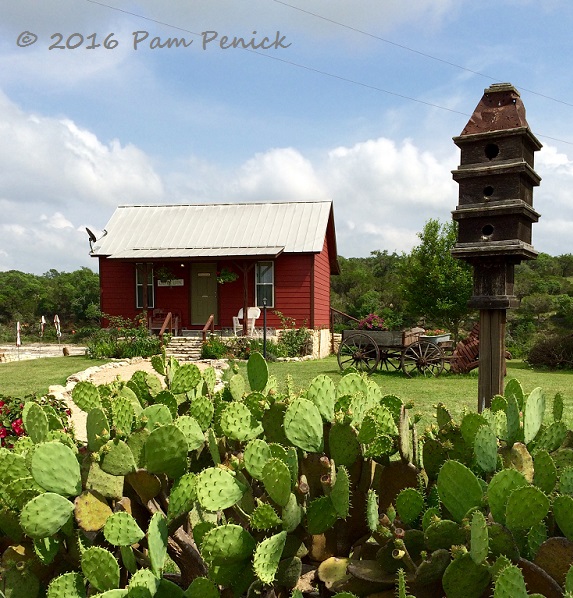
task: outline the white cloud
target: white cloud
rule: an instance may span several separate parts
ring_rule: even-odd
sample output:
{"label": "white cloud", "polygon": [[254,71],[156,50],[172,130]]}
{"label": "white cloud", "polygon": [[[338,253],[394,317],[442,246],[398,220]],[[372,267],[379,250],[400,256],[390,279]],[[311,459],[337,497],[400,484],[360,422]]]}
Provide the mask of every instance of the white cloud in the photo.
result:
{"label": "white cloud", "polygon": [[95,261],[88,258],[87,234],[80,228],[79,223],[105,221],[115,206],[122,203],[143,203],[161,200],[163,193],[162,179],[154,170],[150,160],[142,151],[132,145],[122,145],[117,139],[105,144],[92,133],[65,119],[48,118],[37,114],[27,114],[0,92],[0,161],[2,168],[0,179],[0,270],[17,269],[25,271],[42,272],[52,268],[61,269],[86,265],[96,267]]}

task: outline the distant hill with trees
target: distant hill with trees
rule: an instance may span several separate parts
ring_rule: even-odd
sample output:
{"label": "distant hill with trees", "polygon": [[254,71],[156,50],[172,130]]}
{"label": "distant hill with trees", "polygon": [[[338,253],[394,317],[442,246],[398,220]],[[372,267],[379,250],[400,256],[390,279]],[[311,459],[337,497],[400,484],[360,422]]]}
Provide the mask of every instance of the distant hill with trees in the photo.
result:
{"label": "distant hill with trees", "polygon": [[[419,235],[419,243],[409,254],[375,250],[366,258],[340,258],[341,274],[331,278],[332,307],[357,319],[363,318],[372,313],[382,316],[390,330],[421,324],[427,328],[440,328],[456,334],[468,331],[480,315],[468,309],[467,304],[472,288],[471,267],[449,256],[456,239],[456,224],[452,222],[441,223],[432,219],[427,222]],[[19,320],[32,335],[38,332],[42,314],[52,324],[54,314],[58,314],[65,329],[99,325],[99,275],[86,267],[69,273],[53,269],[41,275],[28,274],[15,270],[0,272],[0,337],[14,339],[13,325]],[[525,356],[533,345],[542,338],[571,335],[573,331],[573,254],[566,254],[554,257],[542,252],[536,260],[523,262],[515,268],[515,294],[520,300],[520,308],[508,310],[507,345],[515,356]],[[340,322],[338,328],[349,326]]]}

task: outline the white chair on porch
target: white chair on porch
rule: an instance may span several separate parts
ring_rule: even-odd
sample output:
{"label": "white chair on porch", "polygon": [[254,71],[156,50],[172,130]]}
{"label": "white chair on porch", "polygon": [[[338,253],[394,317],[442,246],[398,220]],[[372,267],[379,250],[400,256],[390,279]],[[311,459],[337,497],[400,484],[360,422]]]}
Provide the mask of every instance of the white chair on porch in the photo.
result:
{"label": "white chair on porch", "polygon": [[[260,316],[261,310],[257,307],[249,307],[247,311],[247,332],[248,336],[255,336],[256,331],[255,326],[256,321]],[[238,313],[237,316],[233,316],[233,330],[235,337],[239,331],[242,335],[243,327],[243,308],[241,308]]]}

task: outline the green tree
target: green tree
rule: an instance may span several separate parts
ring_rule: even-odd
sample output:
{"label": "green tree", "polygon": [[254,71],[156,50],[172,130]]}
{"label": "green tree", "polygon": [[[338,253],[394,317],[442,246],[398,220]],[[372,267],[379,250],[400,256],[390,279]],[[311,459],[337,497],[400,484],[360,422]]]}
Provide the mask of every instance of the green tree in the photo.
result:
{"label": "green tree", "polygon": [[457,225],[453,221],[442,225],[437,219],[430,219],[426,223],[422,232],[418,234],[421,242],[418,246],[414,247],[401,269],[402,279],[402,288],[407,305],[407,310],[410,315],[422,320],[427,324],[447,328],[457,337],[461,323],[470,313],[467,303],[472,293],[472,275],[471,268],[463,262],[452,257],[450,252],[457,240]]}

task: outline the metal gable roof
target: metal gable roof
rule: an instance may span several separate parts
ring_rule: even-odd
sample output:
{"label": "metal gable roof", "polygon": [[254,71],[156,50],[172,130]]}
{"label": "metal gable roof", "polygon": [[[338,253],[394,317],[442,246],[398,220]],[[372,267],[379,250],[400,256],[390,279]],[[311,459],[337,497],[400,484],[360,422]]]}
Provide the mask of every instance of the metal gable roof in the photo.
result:
{"label": "metal gable roof", "polygon": [[126,259],[237,256],[275,256],[284,251],[290,253],[306,252],[317,253],[322,250],[332,209],[332,201],[315,202],[176,205],[118,206],[105,228],[106,234],[92,244],[92,255]]}

